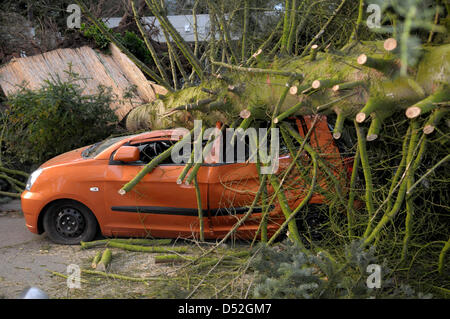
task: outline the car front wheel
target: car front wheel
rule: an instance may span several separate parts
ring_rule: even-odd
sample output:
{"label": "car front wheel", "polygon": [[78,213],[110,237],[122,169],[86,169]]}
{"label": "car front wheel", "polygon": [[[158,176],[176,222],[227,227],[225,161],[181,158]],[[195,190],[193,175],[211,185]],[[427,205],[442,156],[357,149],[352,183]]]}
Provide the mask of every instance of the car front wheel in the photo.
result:
{"label": "car front wheel", "polygon": [[66,200],[68,201],[60,201],[55,203],[48,208],[44,216],[43,223],[45,231],[50,239],[57,244],[71,245],[78,244],[82,241],[91,241],[95,237],[97,229],[97,223],[96,219],[90,210],[78,202]]}

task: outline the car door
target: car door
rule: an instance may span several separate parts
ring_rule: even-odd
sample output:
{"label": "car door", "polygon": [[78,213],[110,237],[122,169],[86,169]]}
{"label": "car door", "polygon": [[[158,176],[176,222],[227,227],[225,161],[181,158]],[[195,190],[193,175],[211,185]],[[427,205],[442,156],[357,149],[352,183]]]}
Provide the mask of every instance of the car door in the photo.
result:
{"label": "car door", "polygon": [[[237,221],[243,217],[252,203],[254,196],[259,186],[259,180],[255,164],[234,163],[224,164],[211,167],[211,171],[209,175],[209,196],[210,214],[213,231],[217,236],[221,237],[227,234]],[[252,217],[248,219],[244,226],[240,228],[240,231],[249,226],[255,231],[260,220],[261,210],[259,206],[254,209],[254,213]],[[248,237],[241,234],[237,234],[237,237]]]}
{"label": "car door", "polygon": [[[248,211],[254,199],[260,185],[260,181],[256,164],[249,160],[251,152],[249,146],[249,140],[239,138],[245,145],[243,149],[245,154],[243,158],[239,158],[238,143],[231,143],[228,136],[223,136],[220,149],[221,155],[221,163],[210,168],[208,189],[211,221],[214,233],[220,237],[226,235],[229,231]],[[235,238],[249,239],[253,238],[260,224],[263,211],[261,200],[254,207],[250,216],[235,234]],[[274,205],[271,205],[267,211],[273,218],[271,218],[272,222],[269,228],[276,229],[281,221],[279,212]],[[268,191],[271,192],[271,188],[268,183]],[[285,160],[282,160],[284,165]]]}
{"label": "car door", "polygon": [[[142,154],[140,161],[129,163],[115,162],[110,159],[105,178],[106,209],[109,217],[109,225],[114,236],[124,236],[185,237],[197,236],[199,232],[199,223],[197,201],[194,185],[177,184],[177,180],[184,167],[184,164],[175,164],[169,159],[155,168],[148,174],[129,192],[124,195],[119,195],[118,190],[141,171],[147,161],[142,160],[146,155]],[[207,170],[202,166],[198,173],[198,181],[203,208],[207,208]],[[147,148],[155,144],[165,142],[158,139],[152,139],[148,141],[132,143],[129,145],[139,147],[141,154]],[[205,212],[204,222],[205,236],[208,232],[208,216]],[[155,148],[156,154],[163,151],[165,147]],[[165,141],[167,146],[171,146],[171,141]]]}

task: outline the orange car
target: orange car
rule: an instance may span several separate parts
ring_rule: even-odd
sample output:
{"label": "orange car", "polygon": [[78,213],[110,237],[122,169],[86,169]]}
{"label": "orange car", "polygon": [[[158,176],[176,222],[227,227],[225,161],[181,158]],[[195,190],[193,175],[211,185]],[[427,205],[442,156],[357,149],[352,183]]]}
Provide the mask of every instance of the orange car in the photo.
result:
{"label": "orange car", "polygon": [[[96,144],[65,153],[49,160],[32,173],[21,197],[22,207],[28,228],[31,232],[40,234],[45,232],[52,241],[63,244],[72,244],[92,240],[98,231],[108,237],[161,237],[176,238],[199,237],[199,218],[194,185],[178,184],[177,180],[185,164],[175,164],[169,158],[144,177],[130,192],[120,196],[118,190],[135,176],[149,161],[172,145],[176,141],[171,136],[172,130],[158,130],[135,135],[110,138]],[[223,237],[247,210],[259,185],[256,163],[203,163],[198,172],[198,180],[203,210],[204,238],[211,239]],[[316,124],[309,143],[332,162],[336,172],[342,172],[344,163],[329,131],[326,117],[322,117]],[[256,206],[250,219],[237,230],[236,237],[253,239],[262,216],[262,209]],[[269,212],[268,234],[273,234],[285,219],[276,201]],[[289,202],[293,207],[301,201],[309,186],[306,182],[304,188],[300,185],[296,191],[289,191]],[[292,124],[296,126],[300,134],[304,137],[312,122],[309,116],[293,119]],[[280,147],[280,171],[290,162],[289,154],[285,148]],[[323,204],[324,198],[319,194],[314,194],[309,203]],[[224,143],[214,143],[211,154],[224,150]]]}

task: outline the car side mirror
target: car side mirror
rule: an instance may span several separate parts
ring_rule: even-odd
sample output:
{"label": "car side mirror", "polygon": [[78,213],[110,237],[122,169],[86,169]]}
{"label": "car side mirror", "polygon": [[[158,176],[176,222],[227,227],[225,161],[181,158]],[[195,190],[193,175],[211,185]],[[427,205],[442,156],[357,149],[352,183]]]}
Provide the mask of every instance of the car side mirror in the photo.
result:
{"label": "car side mirror", "polygon": [[116,152],[113,157],[113,161],[132,162],[138,161],[140,158],[140,153],[138,148],[133,146],[121,146]]}

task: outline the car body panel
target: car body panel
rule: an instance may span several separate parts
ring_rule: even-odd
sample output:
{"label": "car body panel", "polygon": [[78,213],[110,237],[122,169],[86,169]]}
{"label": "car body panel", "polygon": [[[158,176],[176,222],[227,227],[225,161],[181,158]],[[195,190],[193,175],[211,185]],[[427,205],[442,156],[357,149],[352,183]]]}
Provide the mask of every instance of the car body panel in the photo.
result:
{"label": "car body panel", "polygon": [[[189,237],[193,232],[198,233],[198,215],[195,189],[193,185],[177,184],[177,180],[185,165],[159,165],[152,172],[148,174],[129,192],[123,195],[118,194],[118,190],[135,176],[144,167],[139,165],[109,165],[106,170],[105,181],[105,209],[108,216],[107,226],[115,236],[132,233],[137,236],[174,237],[180,235]],[[202,207],[207,207],[207,175],[207,167],[202,167],[199,171],[198,180],[202,201]]]}
{"label": "car body panel", "polygon": [[87,146],[85,147],[79,148],[59,155],[47,161],[39,167],[42,167],[40,168],[52,167],[58,165],[64,164],[64,165],[70,162],[72,163],[79,162],[83,162],[84,160],[81,155],[82,151],[89,147]]}
{"label": "car body panel", "polygon": [[[208,185],[209,202],[210,210],[209,212],[214,233],[219,237],[225,236],[238,220],[242,218],[252,204],[255,195],[259,188],[259,178],[255,163],[234,163],[215,166],[211,171],[209,178]],[[239,238],[252,239],[258,229],[263,213],[261,206],[256,205],[244,225],[240,227],[236,235]],[[282,221],[283,217],[279,207],[275,206],[270,212],[271,221],[268,228],[268,233],[271,234],[276,230]]]}
{"label": "car body panel", "polygon": [[[57,200],[66,199],[74,200],[82,203],[95,213],[101,229],[105,220],[104,205],[104,201],[103,197],[99,196],[99,192],[92,192],[91,188],[97,187],[101,190],[104,184],[104,167],[107,161],[88,159],[80,160],[77,158],[67,163],[54,162],[54,166],[46,165],[41,166],[44,168],[39,178],[39,183],[36,183],[32,186],[31,191],[23,191],[21,198],[22,210],[23,210],[28,227],[38,232],[37,227],[38,216],[44,209],[49,204]],[[67,154],[67,158],[73,157],[73,154]]]}

